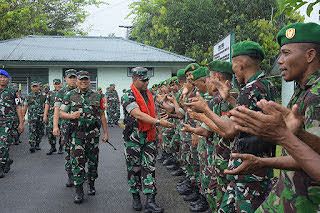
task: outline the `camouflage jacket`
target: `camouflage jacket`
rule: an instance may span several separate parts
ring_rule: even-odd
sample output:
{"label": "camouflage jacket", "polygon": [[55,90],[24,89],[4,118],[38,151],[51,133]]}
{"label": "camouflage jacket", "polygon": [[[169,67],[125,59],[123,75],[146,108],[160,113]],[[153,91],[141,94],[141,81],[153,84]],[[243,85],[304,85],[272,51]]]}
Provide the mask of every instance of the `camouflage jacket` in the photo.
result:
{"label": "camouflage jacket", "polygon": [[[72,88],[66,85],[67,86],[65,86],[61,89],[59,91],[56,95],[54,102],[54,107],[58,107],[60,108],[62,104],[64,96],[66,95],[66,93],[76,88]],[[59,124],[64,125],[68,125],[69,121],[70,120],[59,119]]]}
{"label": "camouflage jacket", "polygon": [[12,122],[18,118],[16,107],[20,105],[20,100],[17,96],[15,91],[10,87],[6,87],[2,89],[0,89],[0,125],[3,126],[9,126]]}
{"label": "camouflage jacket", "polygon": [[[262,99],[271,100],[275,100],[277,92],[275,88],[272,83],[264,78],[264,72],[260,71],[254,75],[250,78],[245,86],[241,88],[237,101],[237,105],[243,105],[254,111],[261,111],[257,106],[257,102]],[[232,148],[232,152],[247,153],[262,157],[270,157],[275,155],[275,145],[268,142],[263,142],[262,139],[255,136],[250,135],[246,133],[240,132],[238,136],[235,137],[234,144]],[[228,178],[232,180],[237,178],[237,182],[244,182],[263,181],[269,179],[273,177],[273,169],[263,169],[251,175],[228,176]],[[238,160],[231,160],[229,170],[237,167],[241,164],[241,160],[237,159]]]}
{"label": "camouflage jacket", "polygon": [[[275,188],[275,193],[277,196],[277,202],[285,212],[316,212],[320,210],[320,200],[319,196],[320,192],[320,183],[314,182],[304,171],[290,171],[282,170],[280,174],[279,180]],[[319,70],[310,76],[306,84],[301,87],[297,87],[288,105],[290,109],[294,104],[298,104],[300,114],[304,116],[304,129],[309,132],[320,137],[320,70]],[[289,155],[284,148],[283,153],[284,156]]]}
{"label": "camouflage jacket", "polygon": [[116,90],[112,91],[108,91],[106,94],[106,96],[108,107],[109,108],[119,108],[120,102],[119,103],[119,98],[118,94]]}
{"label": "camouflage jacket", "polygon": [[55,91],[49,91],[46,96],[46,99],[45,104],[48,104],[49,106],[49,116],[52,117],[54,113],[54,109],[55,103],[56,98],[59,92],[60,91],[53,90]]}
{"label": "camouflage jacket", "polygon": [[101,124],[101,113],[104,109],[103,102],[104,104],[102,95],[89,89],[88,91],[84,92],[77,88],[70,91],[64,96],[60,110],[69,113],[80,111],[81,113],[80,118],[70,121],[71,125],[71,129],[73,133],[72,137],[80,138],[86,136],[96,137],[100,134],[99,132]]}
{"label": "camouflage jacket", "polygon": [[44,106],[46,97],[39,92],[40,93],[37,93],[31,92],[26,98],[24,101],[24,105],[27,106],[28,106],[28,119],[31,120],[41,120],[44,112]]}

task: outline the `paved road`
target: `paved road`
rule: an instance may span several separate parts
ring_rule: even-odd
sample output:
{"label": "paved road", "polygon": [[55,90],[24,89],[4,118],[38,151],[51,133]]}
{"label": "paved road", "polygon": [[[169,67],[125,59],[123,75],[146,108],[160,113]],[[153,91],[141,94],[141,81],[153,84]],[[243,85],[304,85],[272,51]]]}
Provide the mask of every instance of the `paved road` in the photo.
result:
{"label": "paved road", "polygon": [[[64,169],[64,155],[55,154],[49,157],[45,154],[49,148],[48,143],[44,136],[41,144],[42,150],[38,151],[34,154],[30,154],[25,134],[22,135],[23,144],[11,147],[11,156],[14,161],[11,171],[2,179],[0,179],[0,213],[56,213],[64,212],[73,213],[73,212],[82,213],[104,212],[111,213],[129,213],[134,212],[131,208],[131,196],[128,192],[128,187],[126,181],[126,170],[124,158],[122,137],[120,128],[110,128],[111,138],[111,142],[119,149],[114,152],[109,145],[101,144],[100,149],[99,177],[96,183],[97,194],[93,197],[86,196],[83,204],[79,205],[73,204],[73,189],[65,188],[66,177]],[[160,205],[165,208],[165,212],[174,213],[179,213],[188,212],[188,206],[182,199],[175,190],[175,186],[178,178],[173,178],[166,169],[159,165],[157,167],[157,179],[158,191],[157,200]]]}

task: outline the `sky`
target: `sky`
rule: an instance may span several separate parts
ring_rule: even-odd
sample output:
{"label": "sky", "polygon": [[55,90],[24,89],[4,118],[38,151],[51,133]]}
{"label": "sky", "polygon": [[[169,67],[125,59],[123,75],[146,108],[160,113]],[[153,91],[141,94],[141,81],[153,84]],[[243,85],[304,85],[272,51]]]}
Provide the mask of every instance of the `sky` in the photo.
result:
{"label": "sky", "polygon": [[120,28],[120,25],[127,25],[131,26],[132,18],[126,18],[130,11],[128,5],[135,0],[105,0],[110,4],[107,5],[103,5],[97,8],[93,6],[88,7],[87,10],[90,14],[85,21],[82,26],[88,34],[90,36],[107,36],[114,33],[118,37],[126,37],[126,29]]}

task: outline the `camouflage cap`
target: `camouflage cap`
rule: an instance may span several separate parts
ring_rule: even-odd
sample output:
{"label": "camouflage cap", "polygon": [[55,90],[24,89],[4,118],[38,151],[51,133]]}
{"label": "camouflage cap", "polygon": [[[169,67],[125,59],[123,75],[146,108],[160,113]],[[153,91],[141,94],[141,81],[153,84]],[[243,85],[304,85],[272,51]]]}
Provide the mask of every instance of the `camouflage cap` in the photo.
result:
{"label": "camouflage cap", "polygon": [[80,71],[78,72],[77,73],[77,78],[81,80],[82,79],[86,78],[89,79],[90,77],[89,78],[89,73],[86,71]]}
{"label": "camouflage cap", "polygon": [[146,80],[150,78],[148,75],[148,69],[144,67],[136,67],[132,69],[132,75],[139,78],[139,80]]}
{"label": "camouflage cap", "polygon": [[69,69],[65,71],[65,75],[66,77],[77,76],[77,70],[73,69]]}
{"label": "camouflage cap", "polygon": [[36,86],[34,85],[40,86],[40,82],[36,81],[32,81],[31,84],[31,86]]}
{"label": "camouflage cap", "polygon": [[59,79],[54,79],[53,82],[55,84],[60,84],[61,82],[61,80]]}

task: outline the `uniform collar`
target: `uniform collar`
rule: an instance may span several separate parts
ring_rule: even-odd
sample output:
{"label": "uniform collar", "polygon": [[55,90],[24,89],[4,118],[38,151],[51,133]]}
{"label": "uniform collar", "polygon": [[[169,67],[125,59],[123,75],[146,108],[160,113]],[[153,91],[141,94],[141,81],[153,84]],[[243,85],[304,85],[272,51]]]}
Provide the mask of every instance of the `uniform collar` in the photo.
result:
{"label": "uniform collar", "polygon": [[305,90],[311,87],[317,83],[319,82],[320,78],[320,69],[319,69],[308,77],[305,85],[301,86],[302,87],[300,88]]}
{"label": "uniform collar", "polygon": [[264,72],[260,70],[261,71],[257,71],[254,75],[250,77],[245,86],[246,87],[252,85],[255,81],[264,77],[265,76]]}

